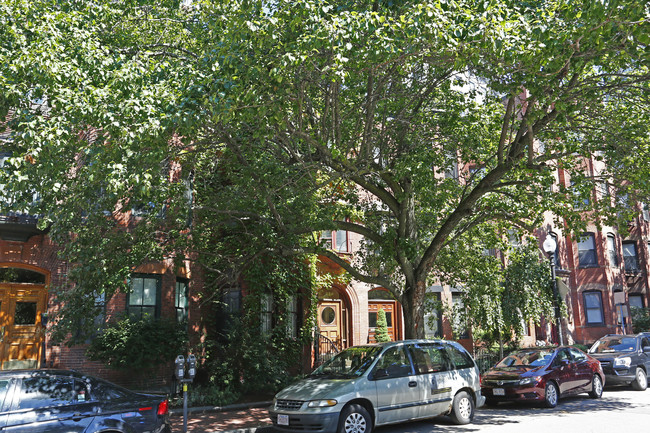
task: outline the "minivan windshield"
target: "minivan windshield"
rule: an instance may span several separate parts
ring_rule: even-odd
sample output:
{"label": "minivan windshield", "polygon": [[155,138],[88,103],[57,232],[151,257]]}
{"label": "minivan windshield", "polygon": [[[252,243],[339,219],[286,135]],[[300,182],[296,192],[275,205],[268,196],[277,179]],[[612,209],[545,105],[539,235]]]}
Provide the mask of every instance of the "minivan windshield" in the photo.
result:
{"label": "minivan windshield", "polygon": [[312,372],[309,377],[330,378],[350,378],[359,377],[365,373],[383,349],[379,346],[355,346],[344,350],[322,365]]}
{"label": "minivan windshield", "polygon": [[633,337],[613,336],[607,336],[609,337],[604,337],[594,343],[594,345],[589,349],[589,353],[601,353],[624,352],[632,352],[637,350],[637,339]]}
{"label": "minivan windshield", "polygon": [[553,354],[553,350],[523,350],[521,351],[513,352],[502,360],[495,366],[498,368],[511,367],[515,368],[520,367],[529,368],[540,367],[549,363]]}

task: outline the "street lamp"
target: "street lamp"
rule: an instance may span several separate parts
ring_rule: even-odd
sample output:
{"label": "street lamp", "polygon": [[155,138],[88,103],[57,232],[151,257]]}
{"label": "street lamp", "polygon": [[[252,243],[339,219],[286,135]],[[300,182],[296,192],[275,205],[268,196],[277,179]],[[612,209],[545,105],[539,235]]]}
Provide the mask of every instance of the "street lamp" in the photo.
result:
{"label": "street lamp", "polygon": [[552,280],[553,298],[554,309],[559,339],[559,344],[563,346],[563,337],[561,320],[560,315],[559,299],[556,273],[555,252],[557,247],[557,243],[551,234],[547,234],[542,246],[545,253],[549,256]]}

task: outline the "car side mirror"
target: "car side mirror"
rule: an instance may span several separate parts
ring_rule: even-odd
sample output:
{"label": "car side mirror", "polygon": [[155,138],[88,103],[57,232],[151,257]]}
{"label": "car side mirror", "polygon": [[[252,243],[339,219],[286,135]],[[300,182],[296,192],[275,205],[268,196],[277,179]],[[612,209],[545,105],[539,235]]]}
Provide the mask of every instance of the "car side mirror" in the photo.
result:
{"label": "car side mirror", "polygon": [[646,353],[650,353],[650,346],[644,346],[643,348],[643,352]]}
{"label": "car side mirror", "polygon": [[389,376],[388,370],[386,369],[377,369],[373,372],[372,376],[374,380],[379,379],[381,379]]}

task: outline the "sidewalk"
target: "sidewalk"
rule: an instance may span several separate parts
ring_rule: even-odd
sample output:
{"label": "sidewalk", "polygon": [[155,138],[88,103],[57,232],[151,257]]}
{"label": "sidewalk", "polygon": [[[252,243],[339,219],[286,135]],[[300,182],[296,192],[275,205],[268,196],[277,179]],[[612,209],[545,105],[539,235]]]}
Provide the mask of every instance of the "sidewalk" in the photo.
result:
{"label": "sidewalk", "polygon": [[[262,402],[234,405],[222,407],[202,407],[188,408],[187,431],[193,433],[215,433],[220,432],[255,433],[258,429],[273,426],[268,416],[268,408],[271,404],[271,401]],[[172,428],[173,433],[183,432],[183,408],[176,408],[170,411]]]}

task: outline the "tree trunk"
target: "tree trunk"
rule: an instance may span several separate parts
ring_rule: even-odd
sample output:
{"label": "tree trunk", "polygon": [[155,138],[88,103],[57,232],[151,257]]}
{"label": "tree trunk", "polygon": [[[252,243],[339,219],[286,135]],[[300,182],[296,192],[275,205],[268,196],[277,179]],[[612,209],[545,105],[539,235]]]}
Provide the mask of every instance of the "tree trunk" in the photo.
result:
{"label": "tree trunk", "polygon": [[402,298],[402,305],[404,321],[404,339],[425,338],[424,317],[424,298],[426,291],[426,285],[425,281],[417,281],[414,287],[408,288]]}

